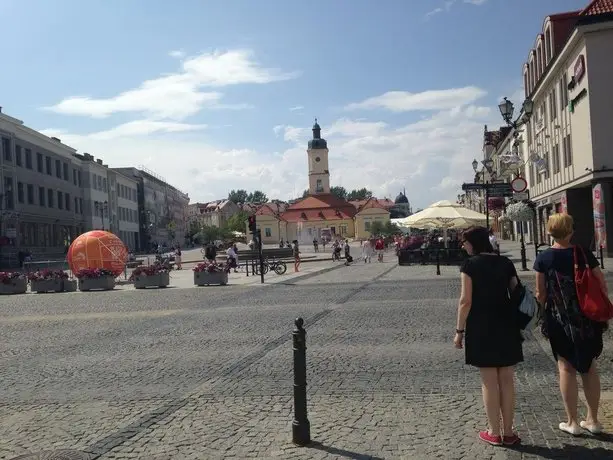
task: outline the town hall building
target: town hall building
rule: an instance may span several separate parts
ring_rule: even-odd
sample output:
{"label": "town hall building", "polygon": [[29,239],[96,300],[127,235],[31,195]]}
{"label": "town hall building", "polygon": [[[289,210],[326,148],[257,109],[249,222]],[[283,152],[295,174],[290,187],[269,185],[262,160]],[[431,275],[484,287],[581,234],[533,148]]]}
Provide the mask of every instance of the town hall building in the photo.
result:
{"label": "town hall building", "polygon": [[379,221],[384,223],[390,219],[390,211],[375,197],[355,204],[331,194],[329,163],[329,152],[326,140],[321,137],[321,129],[316,119],[312,129],[313,135],[308,144],[307,154],[309,191],[308,196],[290,205],[282,213],[267,204],[262,205],[256,212],[256,223],[262,234],[262,241],[266,244],[277,243],[281,240],[288,241],[297,240],[303,244],[311,243],[315,239],[321,241],[322,237],[337,238],[366,239],[371,236],[370,229],[373,222]]}

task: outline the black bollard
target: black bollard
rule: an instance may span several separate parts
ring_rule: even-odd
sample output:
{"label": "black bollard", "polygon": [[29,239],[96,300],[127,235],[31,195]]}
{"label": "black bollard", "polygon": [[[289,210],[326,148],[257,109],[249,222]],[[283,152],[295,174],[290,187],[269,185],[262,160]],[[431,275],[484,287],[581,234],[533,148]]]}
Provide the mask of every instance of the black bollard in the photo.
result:
{"label": "black bollard", "polygon": [[295,327],[293,331],[293,355],[294,377],[294,417],[292,425],[292,442],[301,446],[307,445],[311,442],[310,431],[310,425],[307,414],[306,375],[306,332],[303,326],[305,321],[301,318],[295,319]]}
{"label": "black bollard", "polygon": [[440,249],[437,249],[436,256],[436,275],[441,275],[440,266]]}
{"label": "black bollard", "polygon": [[601,244],[599,249],[600,255],[600,261],[601,269],[604,269],[604,260],[603,251],[603,247]]}

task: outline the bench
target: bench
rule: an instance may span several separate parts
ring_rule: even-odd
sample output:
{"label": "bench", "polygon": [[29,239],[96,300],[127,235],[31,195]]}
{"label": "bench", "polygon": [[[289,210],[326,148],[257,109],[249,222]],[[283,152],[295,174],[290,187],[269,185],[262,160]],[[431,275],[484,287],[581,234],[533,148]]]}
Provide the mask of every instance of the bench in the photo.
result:
{"label": "bench", "polygon": [[126,263],[126,268],[136,268],[142,265],[143,265],[144,261],[143,259],[137,259],[139,260],[131,261]]}

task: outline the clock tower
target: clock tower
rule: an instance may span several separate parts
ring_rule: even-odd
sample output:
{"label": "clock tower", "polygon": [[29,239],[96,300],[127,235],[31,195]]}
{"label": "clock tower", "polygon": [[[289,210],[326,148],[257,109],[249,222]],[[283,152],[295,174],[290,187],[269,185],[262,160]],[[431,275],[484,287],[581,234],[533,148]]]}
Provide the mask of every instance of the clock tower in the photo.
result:
{"label": "clock tower", "polygon": [[321,129],[316,118],[312,129],[313,137],[308,143],[307,156],[308,154],[309,182],[309,195],[330,194],[330,185],[328,157],[328,152],[327,143],[325,139],[321,138]]}

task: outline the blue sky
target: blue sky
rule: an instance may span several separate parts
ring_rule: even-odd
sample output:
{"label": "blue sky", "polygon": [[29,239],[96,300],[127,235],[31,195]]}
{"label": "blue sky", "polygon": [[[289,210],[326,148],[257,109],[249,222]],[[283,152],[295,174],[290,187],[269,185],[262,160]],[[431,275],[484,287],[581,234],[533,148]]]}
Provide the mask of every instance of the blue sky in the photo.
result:
{"label": "blue sky", "polygon": [[4,36],[15,38],[0,45],[4,63],[0,78],[0,103],[4,112],[80,150],[104,159],[110,166],[143,165],[155,171],[199,201],[225,197],[230,188],[261,189],[272,198],[288,199],[301,194],[307,185],[306,143],[314,117],[318,117],[330,149],[331,183],[351,189],[366,186],[379,196],[393,197],[404,188],[415,207],[423,207],[438,199],[454,199],[463,180],[470,180],[472,159],[480,154],[484,123],[493,128],[501,122],[496,105],[505,94],[521,105],[521,68],[547,14],[584,8],[588,0],[336,0],[301,2],[293,0],[181,0],[173,4],[159,0],[0,0]]}

